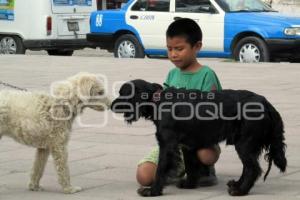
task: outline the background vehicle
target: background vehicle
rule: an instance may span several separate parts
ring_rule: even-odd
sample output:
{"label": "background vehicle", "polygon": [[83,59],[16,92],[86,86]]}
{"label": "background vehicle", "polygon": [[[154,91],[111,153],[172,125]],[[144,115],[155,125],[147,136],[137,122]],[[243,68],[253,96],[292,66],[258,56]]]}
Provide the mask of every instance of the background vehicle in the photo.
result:
{"label": "background vehicle", "polygon": [[131,0],[119,10],[109,10],[93,12],[91,18],[90,32],[87,36],[88,41],[95,43],[95,45],[113,52],[116,57],[130,57],[141,58],[145,56],[158,55],[166,55],[165,38],[165,32],[169,24],[174,20],[185,17],[193,19],[199,24],[203,32],[203,48],[199,56],[206,57],[214,57],[233,58],[242,62],[267,62],[274,58],[281,57],[292,59],[300,58],[300,18],[288,16],[278,13],[260,0],[199,0],[195,1],[187,0]]}
{"label": "background vehicle", "polygon": [[86,35],[89,31],[89,21],[90,13],[96,10],[96,0],[0,0],[0,54],[25,54],[26,49],[35,50],[47,50],[49,55],[72,55],[74,50],[90,46],[92,45],[86,41]]}

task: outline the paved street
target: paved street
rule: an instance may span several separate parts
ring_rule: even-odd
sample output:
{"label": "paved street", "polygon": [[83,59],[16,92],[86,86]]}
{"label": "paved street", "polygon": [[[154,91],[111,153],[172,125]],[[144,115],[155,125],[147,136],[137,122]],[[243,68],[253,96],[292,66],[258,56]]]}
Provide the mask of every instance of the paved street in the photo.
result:
{"label": "paved street", "polygon": [[[33,148],[16,143],[12,139],[4,137],[0,142],[0,200],[51,200],[65,200],[69,199],[84,200],[127,200],[144,199],[136,194],[137,184],[135,180],[136,163],[156,144],[153,125],[149,122],[141,121],[130,126],[118,119],[109,111],[101,114],[87,109],[80,119],[87,127],[80,126],[77,121],[74,126],[69,146],[69,162],[72,184],[84,187],[82,192],[71,195],[65,195],[61,191],[53,165],[52,159],[49,160],[41,183],[46,191],[32,192],[27,190],[27,186],[35,152]],[[240,177],[242,166],[232,146],[221,144],[222,152],[221,157],[216,166],[219,184],[213,187],[190,190],[181,190],[169,185],[164,191],[164,196],[150,199],[187,200],[198,200],[202,199],[217,200],[237,199],[254,200],[289,200],[300,199],[300,111],[299,107],[300,97],[300,75],[299,64],[276,63],[254,64],[244,64],[200,59],[201,63],[211,66],[217,73],[224,88],[252,90],[267,97],[281,113],[285,123],[288,165],[287,172],[279,175],[279,171],[274,165],[266,182],[260,178],[248,196],[233,198],[227,194],[226,182],[230,179]],[[0,55],[0,80],[30,90],[42,90],[49,91],[49,87],[52,82],[64,79],[81,71],[104,74],[108,81],[108,91],[113,98],[112,91],[117,82],[140,78],[155,82],[162,83],[172,65],[168,60],[150,59],[115,59],[111,57],[83,57],[79,56],[67,57],[53,57],[41,55],[9,56]],[[266,163],[262,158],[261,163],[264,171],[268,168]],[[4,85],[0,85],[0,89],[4,89]]]}

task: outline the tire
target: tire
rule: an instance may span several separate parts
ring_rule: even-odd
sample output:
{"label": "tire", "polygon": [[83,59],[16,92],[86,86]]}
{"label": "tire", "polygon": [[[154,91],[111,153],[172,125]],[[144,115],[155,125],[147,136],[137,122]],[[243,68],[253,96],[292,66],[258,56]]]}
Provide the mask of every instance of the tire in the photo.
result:
{"label": "tire", "polygon": [[[114,48],[114,56],[117,58],[144,58],[145,56],[144,50],[142,46],[134,35],[130,34],[124,34],[126,35],[122,35],[116,40]],[[125,46],[126,48],[126,49],[124,48]]]}
{"label": "tire", "polygon": [[236,61],[243,62],[250,62],[248,63],[255,62],[269,62],[270,60],[270,55],[269,50],[265,42],[261,39],[257,37],[253,36],[249,36],[249,37],[242,38],[236,45],[233,51],[234,58]]}
{"label": "tire", "polygon": [[26,50],[23,44],[23,42],[21,38],[17,36],[7,35],[4,35],[0,36],[0,54],[25,54]]}
{"label": "tire", "polygon": [[72,56],[74,52],[73,50],[64,50],[54,49],[52,50],[47,50],[48,54],[48,55],[53,56]]}

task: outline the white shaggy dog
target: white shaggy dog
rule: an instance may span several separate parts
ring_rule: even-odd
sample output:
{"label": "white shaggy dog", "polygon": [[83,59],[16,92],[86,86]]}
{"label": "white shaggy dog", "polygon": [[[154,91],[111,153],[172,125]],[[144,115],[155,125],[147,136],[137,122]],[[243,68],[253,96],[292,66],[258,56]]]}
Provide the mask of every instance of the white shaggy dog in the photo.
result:
{"label": "white shaggy dog", "polygon": [[80,73],[62,82],[58,83],[53,89],[51,95],[39,92],[31,92],[4,90],[0,92],[0,136],[8,136],[21,143],[37,148],[36,155],[29,185],[29,190],[40,190],[39,182],[42,176],[49,154],[52,154],[58,175],[58,180],[62,187],[65,193],[73,193],[81,191],[81,187],[75,187],[71,185],[68,165],[67,160],[68,154],[67,149],[67,145],[70,135],[72,124],[76,116],[82,112],[86,106],[98,111],[102,111],[110,106],[110,99],[105,96],[104,87],[102,82],[95,75],[87,73]]}

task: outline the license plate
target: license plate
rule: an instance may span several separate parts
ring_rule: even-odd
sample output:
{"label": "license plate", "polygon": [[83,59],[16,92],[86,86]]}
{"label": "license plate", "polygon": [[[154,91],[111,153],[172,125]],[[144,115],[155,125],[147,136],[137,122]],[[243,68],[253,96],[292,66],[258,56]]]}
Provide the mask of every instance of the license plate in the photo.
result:
{"label": "license plate", "polygon": [[68,26],[68,30],[71,31],[79,31],[79,27],[78,22],[67,22]]}

